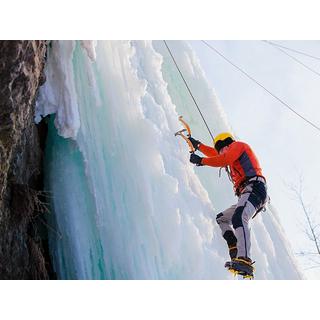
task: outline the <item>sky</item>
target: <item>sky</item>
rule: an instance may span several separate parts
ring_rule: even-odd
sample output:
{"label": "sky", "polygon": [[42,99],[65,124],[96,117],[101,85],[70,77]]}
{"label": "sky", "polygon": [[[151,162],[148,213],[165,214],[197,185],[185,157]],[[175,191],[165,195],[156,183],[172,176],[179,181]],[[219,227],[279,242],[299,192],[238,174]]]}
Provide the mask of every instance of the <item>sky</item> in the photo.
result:
{"label": "sky", "polygon": [[[306,223],[302,209],[298,201],[294,199],[290,186],[299,185],[301,175],[303,179],[303,193],[306,203],[311,205],[311,209],[316,221],[320,222],[320,211],[318,207],[320,200],[318,189],[320,177],[319,167],[320,159],[320,151],[318,147],[320,142],[320,132],[315,129],[287,109],[278,101],[206,46],[200,41],[190,41],[200,60],[202,66],[219,99],[227,115],[235,134],[242,140],[250,144],[258,157],[268,182],[269,193],[273,205],[278,209],[282,225],[295,253],[303,251],[314,251],[314,245],[305,235]],[[320,76],[305,68],[275,48],[262,41],[208,41],[212,45],[229,59],[243,69],[269,90],[315,124],[320,126]],[[275,41],[276,43],[320,57],[320,41]],[[320,268],[311,268],[315,264],[297,254],[296,256],[303,271],[309,279],[320,279]],[[316,71],[320,73],[320,61],[287,51]]]}

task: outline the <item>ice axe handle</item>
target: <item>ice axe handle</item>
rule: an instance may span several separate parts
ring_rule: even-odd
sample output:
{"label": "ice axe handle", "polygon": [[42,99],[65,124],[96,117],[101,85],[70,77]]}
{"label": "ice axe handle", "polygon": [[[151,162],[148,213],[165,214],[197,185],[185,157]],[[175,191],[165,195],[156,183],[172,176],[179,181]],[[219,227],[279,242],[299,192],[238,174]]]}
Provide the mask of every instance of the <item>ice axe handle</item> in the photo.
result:
{"label": "ice axe handle", "polygon": [[181,130],[175,133],[175,136],[179,136],[178,135],[182,137],[187,143],[189,147],[190,150],[189,151],[190,153],[194,153],[195,152],[195,148],[193,146],[191,142],[188,138],[188,137],[183,134],[184,131],[185,133],[186,129],[182,129],[184,130]]}
{"label": "ice axe handle", "polygon": [[179,116],[179,120],[183,125],[187,131],[188,133],[188,135],[186,136],[190,137],[191,135],[191,130],[188,124],[183,120],[183,116]]}

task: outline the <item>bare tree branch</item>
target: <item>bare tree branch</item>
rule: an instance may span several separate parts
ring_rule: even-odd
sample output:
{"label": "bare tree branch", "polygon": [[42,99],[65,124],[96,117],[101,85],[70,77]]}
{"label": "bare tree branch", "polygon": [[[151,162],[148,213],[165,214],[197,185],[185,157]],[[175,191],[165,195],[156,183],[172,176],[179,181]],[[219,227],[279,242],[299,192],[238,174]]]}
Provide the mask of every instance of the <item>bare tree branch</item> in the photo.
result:
{"label": "bare tree branch", "polygon": [[[313,242],[316,250],[316,254],[320,257],[320,239],[319,241],[320,235],[317,231],[318,226],[319,228],[319,224],[316,224],[313,219],[313,213],[312,206],[306,203],[303,192],[304,191],[303,184],[303,176],[301,173],[299,176],[299,181],[298,186],[290,185],[289,187],[294,197],[299,203],[302,209],[303,214],[307,225],[307,229],[303,230],[309,240]],[[300,254],[301,256],[314,255],[315,253],[301,252]],[[320,259],[316,262],[313,258],[309,260],[318,265],[320,265]]]}

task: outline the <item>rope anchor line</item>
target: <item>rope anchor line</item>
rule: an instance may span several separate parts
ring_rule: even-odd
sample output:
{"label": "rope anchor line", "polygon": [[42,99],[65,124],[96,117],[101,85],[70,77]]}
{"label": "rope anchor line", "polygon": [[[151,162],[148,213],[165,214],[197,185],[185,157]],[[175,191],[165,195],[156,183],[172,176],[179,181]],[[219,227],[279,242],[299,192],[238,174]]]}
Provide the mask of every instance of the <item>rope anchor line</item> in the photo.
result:
{"label": "rope anchor line", "polygon": [[244,70],[238,66],[226,57],[219,51],[214,47],[207,42],[207,41],[202,40],[200,41],[206,45],[206,46],[217,54],[234,67],[248,78],[259,86],[263,89],[270,95],[280,102],[280,103],[297,116],[313,127],[317,130],[320,131],[320,127],[299,113],[292,107],[290,105],[274,94],[268,89],[254,78],[250,75]]}
{"label": "rope anchor line", "polygon": [[[305,68],[318,76],[320,76],[320,73],[310,67],[295,57],[284,50],[283,51],[282,46],[277,46],[279,45],[275,44],[274,43],[269,41],[263,40],[263,42],[271,46],[277,50],[281,52],[296,62],[301,65]],[[286,50],[288,50],[287,48]]]}
{"label": "rope anchor line", "polygon": [[320,60],[320,57],[315,56],[298,50],[282,45],[269,40],[262,40],[265,42],[274,46],[276,46],[293,52],[298,54],[306,56],[310,58],[317,59],[315,60]]}
{"label": "rope anchor line", "polygon": [[166,41],[167,40],[163,40],[164,43],[175,65],[178,70],[181,77],[192,99],[200,114],[212,139],[213,141],[214,139],[213,135],[201,111],[186,81],[175,59]]}

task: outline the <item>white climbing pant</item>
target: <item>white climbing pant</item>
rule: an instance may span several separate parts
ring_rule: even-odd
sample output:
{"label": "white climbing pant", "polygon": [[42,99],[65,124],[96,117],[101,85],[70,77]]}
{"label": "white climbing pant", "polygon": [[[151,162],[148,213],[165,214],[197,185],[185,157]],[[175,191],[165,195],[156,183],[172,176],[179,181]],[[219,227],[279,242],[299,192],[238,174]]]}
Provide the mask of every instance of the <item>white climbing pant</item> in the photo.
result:
{"label": "white climbing pant", "polygon": [[250,253],[251,246],[250,233],[249,221],[253,216],[264,204],[267,196],[266,193],[266,188],[265,184],[260,184],[258,188],[261,193],[260,193],[258,197],[254,189],[258,189],[250,183],[242,192],[236,205],[233,205],[218,215],[216,220],[220,227],[223,235],[224,235],[226,231],[232,231],[237,239],[237,257],[246,257],[250,258],[251,254]]}

